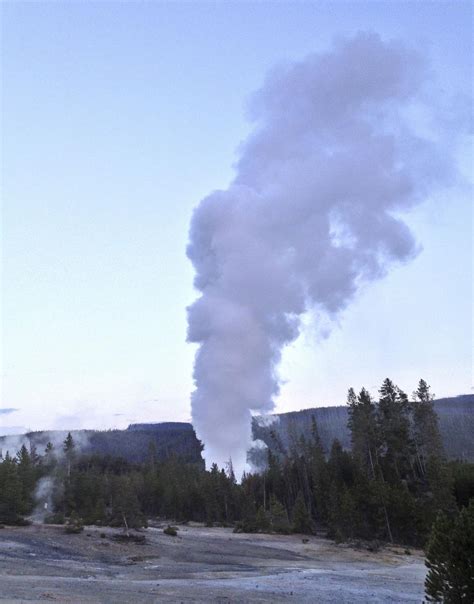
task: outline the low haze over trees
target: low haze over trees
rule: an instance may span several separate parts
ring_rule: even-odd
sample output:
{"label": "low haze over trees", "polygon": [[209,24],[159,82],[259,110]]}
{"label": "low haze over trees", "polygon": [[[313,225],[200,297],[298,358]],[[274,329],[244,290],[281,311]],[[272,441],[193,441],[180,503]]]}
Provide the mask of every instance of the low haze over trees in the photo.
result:
{"label": "low haze over trees", "polygon": [[112,456],[83,454],[69,433],[61,446],[46,445],[42,452],[23,446],[14,457],[7,452],[0,462],[0,522],[14,524],[31,515],[61,524],[68,518],[80,518],[81,522],[132,527],[146,526],[146,518],[159,516],[182,521],[190,520],[234,526],[237,531],[258,531],[311,533],[324,530],[329,537],[338,540],[379,540],[417,546],[428,545],[428,593],[435,599],[464,572],[461,552],[473,547],[474,464],[445,460],[437,419],[428,385],[422,379],[411,398],[386,378],[375,401],[365,388],[358,393],[349,389],[347,403],[352,449],[346,451],[336,439],[328,451],[322,446],[316,419],[312,418],[308,437],[291,435],[288,449],[280,443],[267,451],[264,469],[244,475],[240,484],[236,482],[231,461],[225,469],[214,464],[207,472],[200,461],[190,462],[172,454],[165,460],[158,458],[156,443],[151,439],[145,461],[139,463]]}

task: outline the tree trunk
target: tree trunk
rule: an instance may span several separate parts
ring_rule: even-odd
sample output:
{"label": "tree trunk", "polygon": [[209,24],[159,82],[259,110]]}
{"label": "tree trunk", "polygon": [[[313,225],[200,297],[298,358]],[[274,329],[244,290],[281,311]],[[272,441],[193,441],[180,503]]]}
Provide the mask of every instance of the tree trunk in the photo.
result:
{"label": "tree trunk", "polygon": [[123,512],[122,514],[126,531],[127,537],[130,537],[129,529],[125,514]]}

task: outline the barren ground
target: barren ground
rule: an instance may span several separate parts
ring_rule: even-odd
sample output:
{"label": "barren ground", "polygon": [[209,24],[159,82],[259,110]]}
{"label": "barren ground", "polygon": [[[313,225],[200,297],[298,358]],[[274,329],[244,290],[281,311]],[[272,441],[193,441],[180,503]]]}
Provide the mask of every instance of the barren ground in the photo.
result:
{"label": "barren ground", "polygon": [[233,534],[231,529],[181,526],[177,537],[165,536],[160,528],[149,528],[142,531],[146,538],[146,544],[121,544],[112,540],[113,535],[122,532],[116,529],[88,527],[80,535],[67,535],[60,526],[33,525],[28,527],[7,528],[0,530],[0,602],[58,601],[79,603],[100,602],[124,603],[145,602],[262,602],[329,603],[421,602],[423,598],[423,583],[425,572],[421,553],[416,551],[407,556],[402,548],[392,547],[373,553],[335,544],[322,538],[310,537],[308,543],[303,543],[302,536],[253,535]]}

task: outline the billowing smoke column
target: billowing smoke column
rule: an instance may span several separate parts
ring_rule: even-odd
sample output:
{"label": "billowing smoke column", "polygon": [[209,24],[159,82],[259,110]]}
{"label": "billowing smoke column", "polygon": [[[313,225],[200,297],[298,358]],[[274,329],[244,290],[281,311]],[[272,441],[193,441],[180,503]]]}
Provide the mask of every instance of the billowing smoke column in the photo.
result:
{"label": "billowing smoke column", "polygon": [[362,283],[382,277],[393,262],[407,261],[418,251],[409,228],[395,215],[422,199],[438,174],[434,145],[418,137],[410,126],[410,106],[424,81],[424,67],[418,56],[397,43],[386,43],[374,34],[359,34],[351,39],[338,41],[330,53],[310,55],[303,61],[276,69],[253,99],[250,113],[256,128],[242,147],[236,177],[227,190],[213,192],[194,210],[187,253],[196,271],[195,286],[202,294],[188,310],[189,341],[198,343],[194,370],[195,390],[192,396],[192,418],[199,437],[204,441],[206,459],[222,465],[231,457],[238,473],[244,468],[251,432],[251,412],[269,413],[279,389],[277,369],[284,346],[298,338],[302,313],[312,311],[333,316],[346,307]]}

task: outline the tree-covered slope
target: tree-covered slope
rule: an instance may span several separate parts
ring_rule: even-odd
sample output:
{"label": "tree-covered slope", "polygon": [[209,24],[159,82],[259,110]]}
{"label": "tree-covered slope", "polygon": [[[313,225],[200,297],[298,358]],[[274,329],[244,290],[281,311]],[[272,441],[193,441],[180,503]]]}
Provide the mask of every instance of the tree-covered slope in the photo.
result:
{"label": "tree-covered slope", "polygon": [[[347,406],[335,406],[333,407],[319,407],[275,415],[275,422],[271,423],[266,417],[264,422],[259,421],[258,417],[254,419],[253,428],[254,437],[261,440],[274,451],[288,450],[291,446],[292,441],[297,440],[301,435],[310,436],[312,415],[316,420],[324,449],[328,452],[334,439],[338,439],[344,448],[349,449],[351,445],[349,430],[347,424]],[[460,459],[474,461],[474,395],[462,395],[456,397],[439,399],[434,401],[434,406],[439,418],[440,429],[446,454],[449,459]]]}
{"label": "tree-covered slope", "polygon": [[[109,430],[105,431],[89,430],[72,430],[71,433],[81,454],[91,454],[108,455],[114,457],[122,457],[131,462],[143,462],[152,456],[157,460],[165,460],[172,456],[178,457],[187,462],[202,464],[201,444],[197,438],[191,424],[174,422],[155,424],[132,424],[125,430]],[[22,443],[34,445],[39,453],[43,452],[48,442],[52,442],[55,447],[60,449],[68,431],[56,431],[40,431],[28,433],[21,437],[0,437],[0,450],[16,449]]]}
{"label": "tree-covered slope", "polygon": [[[132,462],[141,462],[147,459],[151,450],[158,460],[164,460],[173,455],[190,462],[202,463],[201,446],[191,424],[182,422],[163,422],[154,424],[132,424],[125,430],[110,430],[106,431],[86,430],[72,431],[72,435],[84,453],[98,454],[123,457]],[[255,417],[253,427],[254,437],[263,441],[273,450],[288,451],[293,440],[297,440],[302,434],[309,437],[312,415],[316,418],[323,447],[328,452],[334,439],[338,439],[344,448],[350,449],[350,436],[347,424],[347,406],[335,406],[333,407],[320,407],[275,415],[275,422],[268,418],[263,422]],[[444,448],[449,459],[460,459],[474,461],[474,395],[463,395],[456,397],[440,399],[433,402],[439,419]],[[22,437],[0,437],[0,449],[5,453],[7,449],[13,451],[19,448],[22,442],[34,444],[39,452],[43,452],[48,440],[60,446],[67,435],[67,431],[41,431],[28,433]]]}

